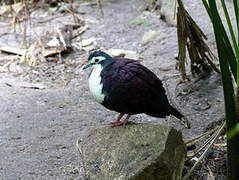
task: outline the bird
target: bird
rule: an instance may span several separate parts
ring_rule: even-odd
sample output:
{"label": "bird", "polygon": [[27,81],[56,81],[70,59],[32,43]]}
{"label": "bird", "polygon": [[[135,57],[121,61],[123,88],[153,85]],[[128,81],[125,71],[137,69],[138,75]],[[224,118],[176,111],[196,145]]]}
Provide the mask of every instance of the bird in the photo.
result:
{"label": "bird", "polygon": [[[147,115],[159,118],[166,118],[166,116],[172,115],[181,120],[185,117],[175,108],[169,103],[166,93],[161,80],[150,70],[144,66],[137,60],[120,57],[113,57],[101,50],[96,50],[89,54],[87,61],[80,67],[84,70],[90,68],[92,68],[88,81],[89,83],[89,89],[95,100],[106,108],[110,110],[118,112],[119,114],[116,121],[105,123],[105,125],[114,126],[121,126],[126,124],[132,115],[143,113]],[[125,114],[126,117],[123,121],[122,119]],[[188,127],[191,125],[187,122]]]}

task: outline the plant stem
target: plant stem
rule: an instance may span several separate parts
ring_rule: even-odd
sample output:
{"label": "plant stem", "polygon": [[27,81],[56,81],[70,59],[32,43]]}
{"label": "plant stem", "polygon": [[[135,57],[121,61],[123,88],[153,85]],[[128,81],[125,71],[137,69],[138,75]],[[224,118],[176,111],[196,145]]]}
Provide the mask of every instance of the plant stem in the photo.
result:
{"label": "plant stem", "polygon": [[[236,19],[237,29],[237,33],[239,34],[239,13],[238,8],[239,10],[238,3],[239,5],[239,0],[233,0],[234,8],[235,15]],[[239,43],[239,35],[238,37],[238,42],[236,43]]]}
{"label": "plant stem", "polygon": [[224,13],[227,23],[229,30],[232,40],[235,52],[239,51],[238,50],[238,48],[234,32],[232,25],[227,9],[226,5],[224,0],[221,0],[221,2],[223,9]]}

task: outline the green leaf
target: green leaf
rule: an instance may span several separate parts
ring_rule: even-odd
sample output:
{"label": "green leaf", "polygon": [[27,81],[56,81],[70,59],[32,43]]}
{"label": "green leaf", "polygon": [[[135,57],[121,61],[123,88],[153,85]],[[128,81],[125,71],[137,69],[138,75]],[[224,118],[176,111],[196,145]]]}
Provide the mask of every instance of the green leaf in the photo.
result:
{"label": "green leaf", "polygon": [[[236,49],[236,57],[235,55],[226,31],[225,30],[223,23],[219,15],[216,4],[216,0],[209,0],[206,8],[207,8],[208,13],[213,25],[214,32],[216,40],[218,54],[221,71],[223,86],[224,97],[225,105],[226,118],[227,130],[228,137],[230,136],[229,132],[233,131],[233,130],[237,125],[237,121],[235,99],[235,93],[233,85],[233,82],[231,74],[232,73],[235,80],[239,82],[237,78],[237,67],[239,63],[236,58],[238,57],[238,52]],[[227,138],[227,150],[228,164],[227,162],[228,170],[228,175],[227,179],[239,179],[239,159],[238,161],[239,153],[239,149],[238,136],[234,135],[236,136],[231,136],[231,138]]]}
{"label": "green leaf", "polygon": [[230,130],[227,135],[227,138],[230,139],[237,135],[239,132],[239,122],[235,127]]}
{"label": "green leaf", "polygon": [[[239,7],[238,9],[239,0],[233,0],[234,8],[235,15],[236,19],[237,29],[237,33],[239,34]],[[238,42],[236,43],[239,43],[239,35],[238,37]]]}
{"label": "green leaf", "polygon": [[[237,81],[237,61],[232,47],[226,31],[223,24],[218,12],[215,0],[209,0],[209,7],[210,17],[214,27],[214,31],[215,37],[217,32],[217,36],[220,37],[220,41],[224,42],[223,43],[223,47],[227,49],[226,50],[224,53],[226,54],[225,57],[227,60],[229,64],[235,81]],[[218,44],[217,45],[218,47]]]}
{"label": "green leaf", "polygon": [[229,31],[231,35],[232,40],[235,52],[239,49],[238,48],[236,40],[234,31],[232,25],[231,20],[228,13],[226,5],[224,0],[221,0],[221,2],[223,9],[225,17],[226,18],[229,30]]}

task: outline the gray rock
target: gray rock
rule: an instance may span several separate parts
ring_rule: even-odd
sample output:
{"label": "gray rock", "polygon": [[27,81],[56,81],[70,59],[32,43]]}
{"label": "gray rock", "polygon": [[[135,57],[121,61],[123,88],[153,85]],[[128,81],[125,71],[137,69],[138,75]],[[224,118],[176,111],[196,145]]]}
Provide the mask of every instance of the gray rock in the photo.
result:
{"label": "gray rock", "polygon": [[160,125],[144,124],[129,124],[124,127],[102,127],[94,129],[85,137],[81,141],[79,145],[81,152],[81,157],[84,163],[84,168],[86,172],[86,176],[91,180],[148,180],[176,180],[181,179],[181,175],[183,167],[185,154],[186,154],[186,147],[183,141],[181,132],[174,129],[175,128]]}
{"label": "gray rock", "polygon": [[174,16],[175,0],[144,0],[142,7],[143,10],[148,10],[155,11],[160,15],[161,19],[163,19],[170,25],[176,25],[176,18]]}

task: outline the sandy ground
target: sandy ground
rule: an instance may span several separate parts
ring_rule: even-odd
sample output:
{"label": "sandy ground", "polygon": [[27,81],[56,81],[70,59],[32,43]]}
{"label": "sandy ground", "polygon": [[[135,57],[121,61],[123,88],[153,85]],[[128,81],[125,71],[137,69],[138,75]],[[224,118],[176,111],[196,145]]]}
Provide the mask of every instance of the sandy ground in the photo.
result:
{"label": "sandy ground", "polygon": [[[23,70],[20,74],[15,72],[1,73],[0,80],[0,110],[1,114],[0,123],[0,179],[81,179],[80,159],[75,144],[78,137],[82,138],[89,129],[99,126],[104,122],[110,121],[115,118],[116,113],[107,110],[95,102],[89,92],[87,80],[89,72],[81,72],[78,68],[69,67],[63,63],[46,62],[35,67],[30,68],[25,65],[15,65]],[[85,39],[92,37],[97,38],[97,44],[101,47],[123,49],[136,51],[140,56],[143,64],[157,74],[168,88],[170,96],[180,109],[186,114],[192,125],[191,129],[185,129],[177,119],[171,118],[167,121],[143,115],[134,116],[131,120],[137,122],[163,124],[173,126],[178,129],[182,129],[185,139],[191,138],[202,133],[209,124],[222,118],[224,113],[222,91],[219,74],[213,73],[193,84],[194,79],[190,82],[176,86],[180,79],[179,73],[175,68],[177,49],[176,27],[169,25],[156,17],[153,13],[148,15],[149,24],[133,25],[129,23],[143,13],[140,9],[141,1],[120,1],[108,1],[103,4],[104,17],[102,18],[95,6],[78,7],[80,11],[85,11],[84,18],[92,18],[96,22],[90,24],[90,29],[85,32],[81,38]],[[188,9],[199,25],[209,37],[209,45],[214,46],[212,34],[207,16],[200,2],[185,1]],[[87,57],[86,53],[76,51],[63,58],[65,63],[80,62]],[[160,30],[159,36],[145,46],[141,45],[143,34],[150,30]],[[70,15],[52,19],[48,28],[62,22],[73,23]],[[45,89],[38,89],[22,88],[20,84],[29,82],[44,85]],[[10,37],[2,36],[1,41],[8,39],[7,43],[11,43]],[[38,32],[38,25],[34,25],[35,31]],[[63,86],[65,80],[69,82],[67,86]],[[2,28],[7,22],[1,22]]]}

